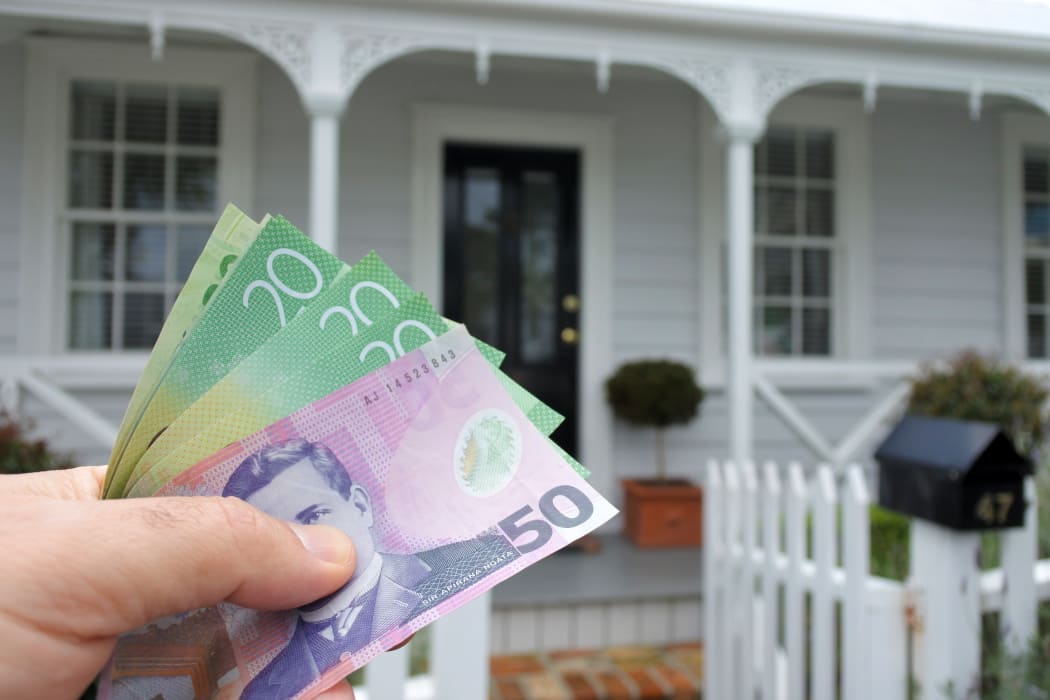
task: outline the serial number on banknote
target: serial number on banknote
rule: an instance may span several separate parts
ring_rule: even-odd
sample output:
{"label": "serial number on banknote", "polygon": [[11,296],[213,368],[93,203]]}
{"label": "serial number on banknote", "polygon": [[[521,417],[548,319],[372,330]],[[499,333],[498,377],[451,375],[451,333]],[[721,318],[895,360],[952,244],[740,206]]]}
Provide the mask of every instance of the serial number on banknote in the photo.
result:
{"label": "serial number on banknote", "polygon": [[[393,383],[385,383],[386,390],[391,394],[416,380],[420,379],[425,375],[430,374],[430,366],[425,362],[405,372],[399,377],[394,379]],[[454,350],[450,349],[431,359],[430,363],[436,369],[457,358]],[[367,406],[372,404],[379,400],[379,391],[373,391],[371,395],[363,395],[363,404]],[[400,381],[404,378],[404,384]]]}

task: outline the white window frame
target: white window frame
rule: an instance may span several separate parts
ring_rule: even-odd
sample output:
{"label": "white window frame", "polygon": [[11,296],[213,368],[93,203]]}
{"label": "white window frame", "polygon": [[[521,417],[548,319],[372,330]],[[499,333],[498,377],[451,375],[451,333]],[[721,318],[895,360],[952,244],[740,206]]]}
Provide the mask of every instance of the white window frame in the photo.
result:
{"label": "white window frame", "polygon": [[[818,366],[829,361],[866,359],[870,357],[871,299],[871,268],[870,245],[871,214],[870,157],[870,121],[858,99],[800,95],[789,98],[774,110],[768,121],[768,126],[831,130],[835,138],[834,218],[835,238],[832,248],[832,317],[831,354],[824,356],[754,356],[757,367],[783,367]],[[725,151],[713,136],[701,140],[700,154],[701,280],[703,294],[701,320],[703,381],[719,385],[726,375],[725,330],[722,318],[723,282],[722,248],[725,237]],[[714,135],[716,126],[709,117],[701,119],[701,128]],[[806,386],[815,384],[811,374],[799,381]]]}
{"label": "white window frame", "polygon": [[[799,140],[807,133],[829,134],[832,142],[831,178],[814,178],[800,170],[792,176],[775,175],[769,172],[762,174],[754,173],[752,190],[755,200],[760,189],[764,189],[768,197],[774,187],[789,187],[796,197],[795,224],[806,209],[799,206],[798,196],[815,188],[811,180],[823,180],[815,189],[831,193],[832,199],[831,236],[812,236],[803,226],[791,234],[759,233],[759,218],[765,213],[755,207],[753,252],[755,287],[762,277],[760,249],[789,251],[790,281],[791,290],[786,294],[754,293],[752,306],[755,355],[765,358],[804,357],[812,358],[833,357],[838,346],[837,317],[841,301],[836,298],[835,276],[842,244],[839,233],[838,202],[841,192],[838,186],[838,132],[793,124],[776,123],[766,130],[762,142],[775,129],[792,136],[794,157],[797,166]],[[786,306],[791,312],[789,334],[787,353],[767,353],[762,350],[764,321],[757,311]],[[829,273],[827,297],[807,297],[804,292],[804,258],[807,251],[820,251],[827,254]],[[805,312],[811,309],[827,310],[829,327],[826,353],[804,353]]]}
{"label": "white window frame", "polygon": [[70,97],[72,80],[90,80],[174,83],[219,89],[220,97],[220,139],[216,221],[224,205],[231,201],[250,213],[254,188],[254,147],[256,54],[236,49],[167,47],[162,61],[151,61],[147,45],[141,43],[43,38],[26,40],[25,146],[23,172],[23,214],[20,262],[18,352],[25,355],[66,355],[84,359],[144,356],[147,350],[78,351],[68,349],[68,319],[71,243],[61,220],[66,207],[68,172]]}
{"label": "white window frame", "polygon": [[1026,301],[1025,289],[1026,257],[1023,214],[1024,186],[1022,175],[1023,150],[1027,144],[1050,146],[1050,119],[1042,113],[1004,113],[1001,118],[1003,231],[1003,351],[1007,359],[1017,362],[1025,362],[1043,371],[1050,370],[1050,358],[1029,358],[1027,354]]}

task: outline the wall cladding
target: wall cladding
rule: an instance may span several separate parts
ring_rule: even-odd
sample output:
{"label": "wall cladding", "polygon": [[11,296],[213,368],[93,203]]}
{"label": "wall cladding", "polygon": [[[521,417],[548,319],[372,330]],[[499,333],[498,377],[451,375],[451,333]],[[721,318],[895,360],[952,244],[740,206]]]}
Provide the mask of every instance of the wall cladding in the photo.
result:
{"label": "wall cladding", "polygon": [[18,278],[20,267],[20,236],[22,216],[22,152],[24,109],[24,84],[25,68],[23,47],[18,41],[0,45],[0,140],[0,354],[12,354],[17,350]]}
{"label": "wall cladding", "polygon": [[872,236],[872,356],[881,359],[924,359],[943,355],[968,346],[991,352],[1002,347],[1002,225],[999,121],[992,113],[974,123],[962,105],[906,100],[880,102],[872,121],[871,136],[873,207]]}

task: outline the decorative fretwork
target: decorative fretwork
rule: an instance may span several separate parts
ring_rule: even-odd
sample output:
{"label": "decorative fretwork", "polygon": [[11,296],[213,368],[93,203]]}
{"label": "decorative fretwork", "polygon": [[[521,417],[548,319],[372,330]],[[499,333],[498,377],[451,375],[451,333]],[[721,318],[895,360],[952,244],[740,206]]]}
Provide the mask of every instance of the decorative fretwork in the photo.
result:
{"label": "decorative fretwork", "polygon": [[1046,114],[1050,115],[1050,85],[1044,85],[1042,86],[1026,86],[1018,88],[1003,88],[1002,92],[1013,95],[1030,103],[1042,110]]}
{"label": "decorative fretwork", "polygon": [[380,65],[396,57],[424,47],[436,47],[440,45],[435,40],[419,34],[360,30],[356,27],[342,29],[342,50],[340,58],[340,88],[350,94],[366,75]]}
{"label": "decorative fretwork", "polygon": [[804,87],[815,83],[826,77],[820,70],[814,67],[781,63],[755,62],[754,67],[755,75],[752,105],[757,117],[764,120],[781,99]]}
{"label": "decorative fretwork", "polygon": [[676,55],[656,58],[653,63],[680,78],[699,92],[708,100],[717,114],[723,119],[730,114],[732,103],[732,82],[731,78],[732,60],[725,57],[705,57]]}
{"label": "decorative fretwork", "polygon": [[311,26],[304,23],[244,23],[232,22],[222,27],[226,33],[243,41],[259,50],[280,65],[287,73],[301,93],[305,93],[309,90],[311,79]]}
{"label": "decorative fretwork", "polygon": [[796,90],[827,78],[822,70],[815,67],[777,62],[735,60],[730,57],[673,55],[654,58],[652,63],[679,77],[706,97],[724,123],[761,124],[779,101]]}

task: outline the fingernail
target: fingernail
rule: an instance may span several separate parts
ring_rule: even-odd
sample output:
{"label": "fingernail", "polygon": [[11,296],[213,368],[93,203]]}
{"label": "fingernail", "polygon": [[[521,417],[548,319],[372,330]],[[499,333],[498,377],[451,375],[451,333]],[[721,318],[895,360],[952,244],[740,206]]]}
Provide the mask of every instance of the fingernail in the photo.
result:
{"label": "fingernail", "polygon": [[342,565],[347,565],[352,561],[354,554],[353,543],[347,535],[335,528],[322,525],[305,525],[291,524],[290,526],[307,550],[317,558],[327,562]]}

